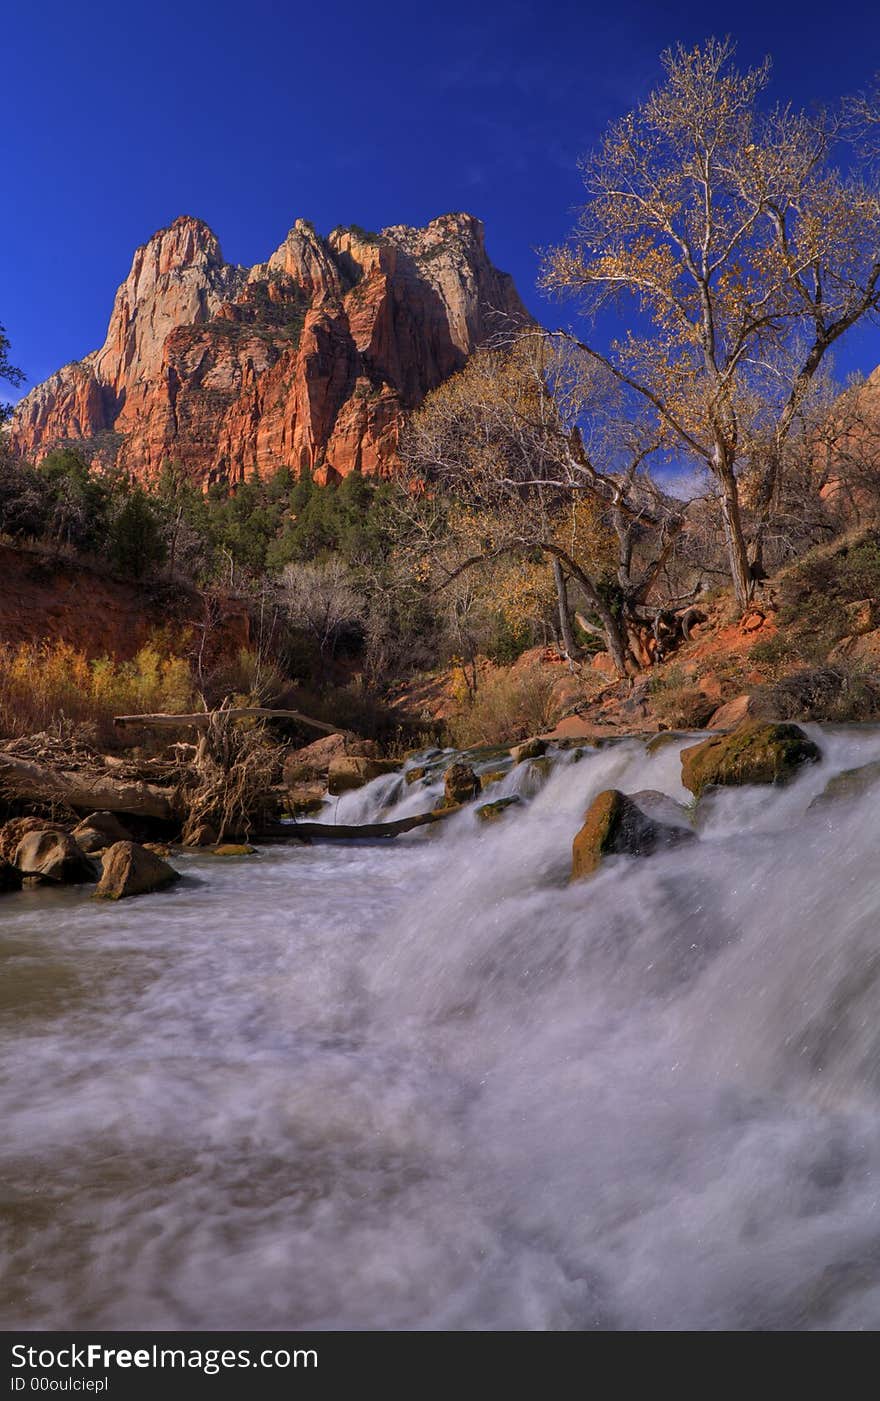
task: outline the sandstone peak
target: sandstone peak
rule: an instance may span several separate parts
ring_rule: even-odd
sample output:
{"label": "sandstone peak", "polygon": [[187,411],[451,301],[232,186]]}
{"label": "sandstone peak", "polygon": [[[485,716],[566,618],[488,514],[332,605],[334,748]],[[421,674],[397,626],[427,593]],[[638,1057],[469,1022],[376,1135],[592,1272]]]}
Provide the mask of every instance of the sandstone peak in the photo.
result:
{"label": "sandstone peak", "polygon": [[136,250],[129,274],[117,291],[104,345],[82,360],[57,372],[20,402],[11,425],[12,444],[24,455],[38,459],[61,441],[74,441],[86,455],[114,461],[137,476],[150,476],[173,458],[201,481],[238,480],[254,471],[267,475],[281,466],[314,471],[320,481],[352,471],[393,472],[401,415],[462,364],[469,353],[501,326],[528,319],[510,278],[493,267],[486,253],[482,221],[467,213],[451,213],[432,220],[424,229],[395,224],[376,234],[352,225],[322,238],[310,222],[299,217],[268,260],[248,270],[225,263],[214,232],[201,219],[182,215]]}

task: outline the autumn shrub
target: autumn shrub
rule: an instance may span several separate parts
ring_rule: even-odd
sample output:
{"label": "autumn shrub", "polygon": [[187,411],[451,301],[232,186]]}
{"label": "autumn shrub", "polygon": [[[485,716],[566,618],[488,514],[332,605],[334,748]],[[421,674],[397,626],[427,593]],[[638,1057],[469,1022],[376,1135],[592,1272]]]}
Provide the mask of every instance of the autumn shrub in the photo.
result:
{"label": "autumn shrub", "polygon": [[221,662],[211,674],[208,680],[208,701],[212,704],[220,701],[227,696],[235,696],[237,704],[257,706],[276,706],[281,704],[290,686],[289,679],[275,661],[264,655],[257,649],[242,647],[234,656]]}
{"label": "autumn shrub", "polygon": [[801,667],[773,683],[756,688],[753,694],[753,704],[757,713],[784,720],[839,722],[876,720],[880,714],[880,681],[868,668],[850,665],[841,661],[832,665]]}
{"label": "autumn shrub", "polygon": [[481,684],[474,698],[449,724],[450,737],[455,745],[462,748],[478,744],[501,744],[525,739],[550,728],[556,719],[552,693],[555,678],[535,671],[500,673],[490,677]]}
{"label": "autumn shrub", "polygon": [[186,712],[194,706],[194,689],[188,661],[163,650],[153,642],[146,643],[131,661],[119,661],[106,657],[91,659],[64,641],[42,644],[0,645],[0,735],[9,738],[44,731],[65,720],[92,726],[99,738],[106,739],[113,735],[113,716],[123,713]]}
{"label": "autumn shrub", "polygon": [[659,718],[675,729],[689,730],[703,728],[717,707],[717,702],[709,698],[676,663],[654,673],[651,679],[650,690],[654,710]]}

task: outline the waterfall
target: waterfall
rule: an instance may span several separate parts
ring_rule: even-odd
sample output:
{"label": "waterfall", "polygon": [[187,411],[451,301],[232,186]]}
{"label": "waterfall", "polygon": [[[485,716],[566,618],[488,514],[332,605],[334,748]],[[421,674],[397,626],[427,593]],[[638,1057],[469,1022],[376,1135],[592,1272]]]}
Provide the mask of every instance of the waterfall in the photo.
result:
{"label": "waterfall", "polygon": [[[570,885],[571,840],[601,789],[657,790],[684,804],[679,751],[696,737],[670,737],[652,752],[636,738],[513,764],[491,752],[466,757],[496,778],[474,806],[392,842],[291,846],[233,863],[189,855],[174,890],[104,909],[82,892],[32,890],[1,898],[0,941],[5,967],[0,1033],[7,1074],[0,1095],[3,1176],[1,1321],[6,1328],[877,1328],[880,1317],[880,885],[876,877],[878,788],[813,806],[834,774],[880,759],[880,728],[808,726],[823,755],[787,786],[721,790],[699,804],[698,840],[645,858],[608,857],[592,879]],[[434,751],[407,761],[426,776],[387,775],[324,806],[321,820],[351,824],[404,817],[436,806],[453,753]],[[479,801],[519,797],[494,823],[478,820]]]}

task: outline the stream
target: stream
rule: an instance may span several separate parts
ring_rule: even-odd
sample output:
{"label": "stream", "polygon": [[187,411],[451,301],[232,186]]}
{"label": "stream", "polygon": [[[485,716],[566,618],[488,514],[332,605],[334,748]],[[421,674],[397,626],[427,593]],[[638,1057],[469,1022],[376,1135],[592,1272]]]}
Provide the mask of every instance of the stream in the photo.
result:
{"label": "stream", "polygon": [[[82,890],[31,889],[0,897],[0,1325],[8,1329],[874,1329],[880,1326],[880,789],[809,810],[833,774],[880,758],[880,727],[806,727],[824,755],[786,788],[724,789],[700,805],[699,840],[643,859],[610,858],[593,879],[569,886],[572,839],[593,796],[606,787],[659,790],[682,802],[678,738],[651,754],[633,739],[512,768],[485,797],[519,796],[494,824],[479,824],[472,809],[391,842],[293,844],[235,860],[189,854],[174,862],[186,878],[169,891],[106,906]],[[326,821],[358,822],[406,816],[435,806],[451,754],[433,757],[435,777],[410,785],[392,774],[325,806]]]}

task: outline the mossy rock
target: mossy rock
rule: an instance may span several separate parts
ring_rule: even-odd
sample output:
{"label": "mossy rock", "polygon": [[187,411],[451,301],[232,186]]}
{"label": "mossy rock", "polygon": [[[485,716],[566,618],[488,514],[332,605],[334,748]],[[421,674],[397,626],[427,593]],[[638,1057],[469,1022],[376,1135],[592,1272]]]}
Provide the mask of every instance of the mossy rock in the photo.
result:
{"label": "mossy rock", "polygon": [[658,822],[644,813],[631,798],[619,791],[611,789],[600,793],[590,806],[583,826],[574,838],[572,850],[572,882],[596,873],[605,855],[643,856],[694,838],[694,832],[683,826],[673,826]]}
{"label": "mossy rock", "polygon": [[688,737],[691,732],[682,730],[667,730],[658,733],[650,738],[645,745],[646,753],[653,756],[672,744]]}
{"label": "mossy rock", "polygon": [[476,810],[476,815],[481,822],[490,823],[498,820],[509,807],[518,805],[522,802],[518,795],[512,795],[480,806]]}
{"label": "mossy rock", "polygon": [[790,781],[804,764],[820,761],[821,754],[819,749],[798,726],[788,723],[770,723],[748,722],[730,734],[715,736],[681,751],[682,784],[698,797],[708,786],[738,786],[756,784],[781,784]]}
{"label": "mossy rock", "polygon": [[241,857],[257,854],[256,848],[246,843],[223,843],[209,849],[208,854],[220,857]]}
{"label": "mossy rock", "polygon": [[457,807],[475,798],[480,793],[480,781],[470,764],[458,762],[450,766],[444,776],[444,799],[441,806],[445,808]]}
{"label": "mossy rock", "polygon": [[532,738],[514,747],[511,751],[514,762],[517,765],[525,761],[541,758],[546,752],[548,747],[548,742],[540,738]]}
{"label": "mossy rock", "polygon": [[845,801],[857,799],[880,784],[880,759],[861,766],[842,771],[829,780],[824,790],[809,804],[809,810],[821,809],[836,805]]}
{"label": "mossy rock", "polygon": [[424,779],[428,775],[429,770],[427,765],[419,765],[405,771],[403,775],[407,784],[410,785]]}

